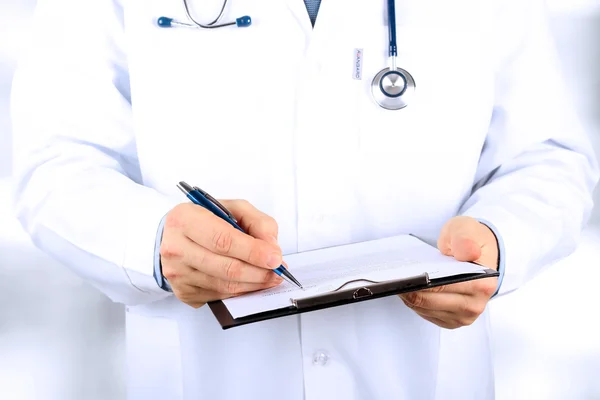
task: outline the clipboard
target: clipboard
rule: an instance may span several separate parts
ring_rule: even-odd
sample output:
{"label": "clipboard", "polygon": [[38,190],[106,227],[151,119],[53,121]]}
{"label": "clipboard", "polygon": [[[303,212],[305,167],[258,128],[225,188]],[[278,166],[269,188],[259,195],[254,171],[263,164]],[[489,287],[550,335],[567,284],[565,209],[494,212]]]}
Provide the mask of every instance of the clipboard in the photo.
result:
{"label": "clipboard", "polygon": [[[317,295],[298,299],[291,299],[290,307],[250,315],[234,319],[222,301],[209,302],[208,305],[221,326],[223,330],[272,319],[299,314],[355,303],[441,286],[499,276],[499,272],[492,269],[484,269],[483,273],[474,273],[455,275],[444,278],[430,279],[427,273],[408,278],[379,282],[357,279],[345,283],[335,290]],[[344,287],[364,281],[364,284],[349,289]]]}

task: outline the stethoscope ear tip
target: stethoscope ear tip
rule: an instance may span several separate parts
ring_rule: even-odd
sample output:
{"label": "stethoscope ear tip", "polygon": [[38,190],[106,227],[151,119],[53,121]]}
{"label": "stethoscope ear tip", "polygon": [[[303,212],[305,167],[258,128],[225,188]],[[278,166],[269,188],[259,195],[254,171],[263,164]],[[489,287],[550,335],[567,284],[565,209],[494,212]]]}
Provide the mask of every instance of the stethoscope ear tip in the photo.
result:
{"label": "stethoscope ear tip", "polygon": [[252,21],[250,16],[244,16],[236,19],[236,23],[237,27],[247,27],[251,25]]}
{"label": "stethoscope ear tip", "polygon": [[157,25],[164,28],[171,27],[173,19],[162,16],[160,17],[159,17],[157,21]]}

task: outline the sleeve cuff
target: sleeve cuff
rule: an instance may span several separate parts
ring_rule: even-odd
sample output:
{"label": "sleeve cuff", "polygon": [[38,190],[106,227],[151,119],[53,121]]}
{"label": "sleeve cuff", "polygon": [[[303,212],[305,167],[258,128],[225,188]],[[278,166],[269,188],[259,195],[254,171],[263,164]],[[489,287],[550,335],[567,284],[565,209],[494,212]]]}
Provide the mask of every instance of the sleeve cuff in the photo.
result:
{"label": "sleeve cuff", "polygon": [[501,288],[504,276],[505,268],[505,251],[504,242],[497,228],[490,222],[484,219],[478,218],[477,219],[479,222],[487,226],[493,233],[496,239],[498,248],[498,263],[497,263],[499,275],[497,288],[492,298],[496,297],[499,292]]}
{"label": "sleeve cuff", "polygon": [[161,220],[159,226],[157,230],[155,243],[154,254],[154,278],[159,288],[160,288],[167,292],[173,292],[170,284],[164,277],[162,273],[162,267],[160,253],[160,247],[162,240],[163,232],[166,219],[166,213]]}
{"label": "sleeve cuff", "polygon": [[[173,198],[161,195],[151,195],[145,197],[143,205],[129,210],[128,225],[127,249],[123,266],[134,286],[156,300],[168,296],[167,292],[158,286],[154,276],[156,254],[160,249],[159,245],[157,249],[157,240],[162,240],[163,222],[166,214],[181,202]],[[157,238],[157,225],[158,227],[159,238]]]}

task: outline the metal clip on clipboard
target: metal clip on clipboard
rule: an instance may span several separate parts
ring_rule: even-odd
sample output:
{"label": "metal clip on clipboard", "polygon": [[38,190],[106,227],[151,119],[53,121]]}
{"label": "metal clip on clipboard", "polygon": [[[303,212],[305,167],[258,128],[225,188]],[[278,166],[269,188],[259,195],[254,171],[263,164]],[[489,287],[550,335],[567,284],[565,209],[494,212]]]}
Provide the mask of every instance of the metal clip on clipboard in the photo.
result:
{"label": "metal clip on clipboard", "polygon": [[[424,288],[428,287],[430,283],[429,275],[426,273],[408,278],[382,282],[377,282],[365,279],[358,279],[347,282],[335,290],[326,293],[298,299],[290,299],[293,305],[297,310],[316,309],[326,306],[330,306],[338,304],[345,304],[367,300],[387,296],[391,294],[398,294],[416,288],[414,287]],[[359,282],[370,282],[370,285],[355,287],[350,289],[342,290],[345,286]]]}

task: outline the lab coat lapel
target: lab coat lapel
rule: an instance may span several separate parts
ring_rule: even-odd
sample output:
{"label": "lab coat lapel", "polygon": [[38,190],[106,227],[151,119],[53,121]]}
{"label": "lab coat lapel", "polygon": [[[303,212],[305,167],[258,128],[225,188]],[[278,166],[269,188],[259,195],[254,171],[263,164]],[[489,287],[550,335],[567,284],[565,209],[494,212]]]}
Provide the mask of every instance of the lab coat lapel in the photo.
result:
{"label": "lab coat lapel", "polygon": [[[335,32],[342,33],[344,27],[347,27],[348,22],[348,17],[353,14],[358,10],[364,8],[364,6],[359,6],[355,0],[321,0],[315,26],[312,26],[304,0],[286,0],[289,9],[299,24],[311,38],[325,34],[330,35]],[[348,35],[351,32],[343,32]]]}
{"label": "lab coat lapel", "polygon": [[305,31],[309,35],[312,31],[312,26],[304,0],[285,0],[291,13],[293,14],[297,22]]}

